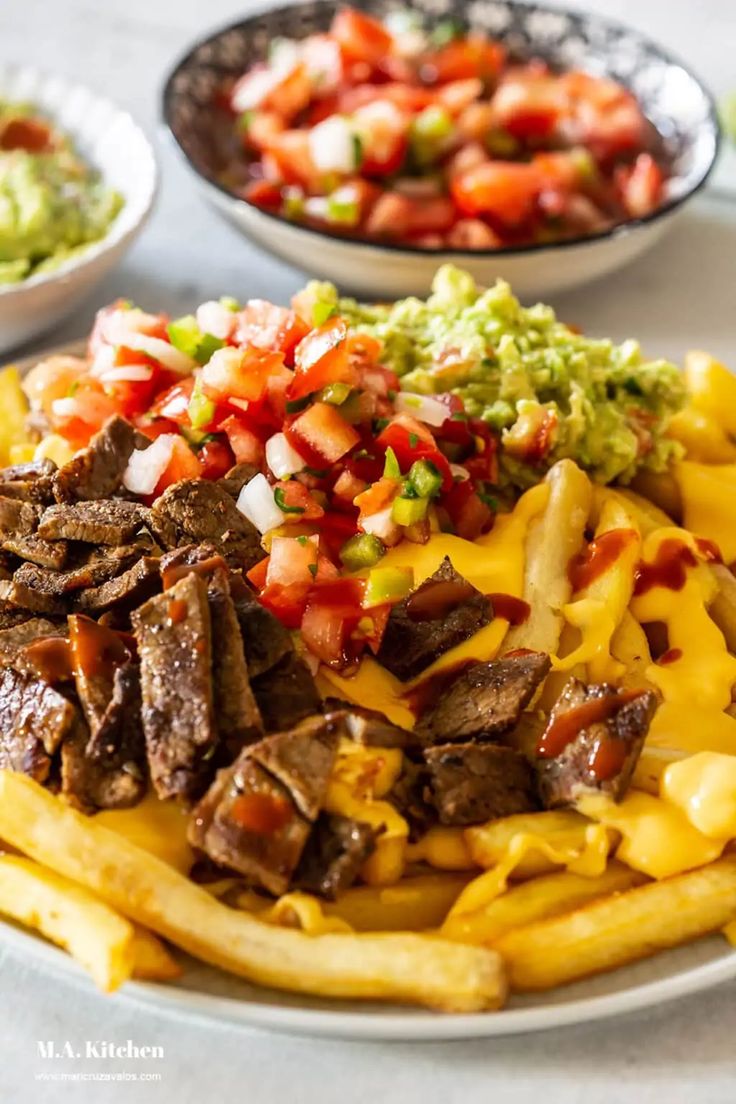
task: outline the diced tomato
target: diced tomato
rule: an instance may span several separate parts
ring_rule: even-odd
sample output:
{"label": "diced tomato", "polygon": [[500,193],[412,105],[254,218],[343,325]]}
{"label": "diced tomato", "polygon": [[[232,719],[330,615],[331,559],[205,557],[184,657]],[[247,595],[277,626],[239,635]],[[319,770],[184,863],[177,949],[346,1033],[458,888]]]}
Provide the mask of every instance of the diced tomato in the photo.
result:
{"label": "diced tomato", "polygon": [[319,523],[319,531],[321,539],[331,556],[335,558],[339,555],[340,550],[348,539],[356,534],[358,530],[357,523],[357,511],[339,512],[333,510],[326,513]]}
{"label": "diced tomato", "polygon": [[663,190],[663,174],[659,166],[649,153],[640,153],[633,166],[617,170],[616,178],[621,192],[623,202],[628,212],[632,217],[641,218],[655,210],[661,202]]}
{"label": "diced tomato", "polygon": [[567,97],[564,89],[556,76],[536,76],[525,73],[517,73],[502,81],[493,98],[492,102],[496,123],[513,136],[521,140],[548,138],[554,131],[567,105]]}
{"label": "diced tomato", "polygon": [[281,502],[281,506],[286,516],[286,521],[298,523],[315,520],[323,517],[325,511],[304,485],[297,480],[278,481],[274,486],[275,497],[278,491],[278,497]]}
{"label": "diced tomato", "polygon": [[383,429],[376,440],[376,445],[384,451],[391,446],[395,454],[402,472],[407,472],[415,460],[426,459],[433,463],[443,477],[443,488],[448,489],[452,486],[453,480],[448,461],[440,451],[432,434],[425,426],[406,415],[401,414],[396,416],[388,426]]}
{"label": "diced tomato", "polygon": [[503,241],[493,229],[480,219],[466,219],[458,219],[447,235],[447,246],[453,249],[461,249],[482,250],[497,249],[502,247]]}
{"label": "diced tomato", "polygon": [[368,176],[385,176],[395,174],[404,162],[408,144],[409,116],[389,100],[382,97],[356,110],[353,115],[353,123],[361,140],[361,172]]}
{"label": "diced tomato", "polygon": [[87,444],[91,436],[99,430],[110,417],[118,412],[114,399],[105,393],[96,380],[88,377],[77,380],[73,389],[73,395],[54,401],[51,406],[51,424],[54,430],[66,438],[73,446],[80,448]]}
{"label": "diced tomato", "polygon": [[441,503],[448,515],[457,535],[462,538],[471,541],[492,528],[494,517],[492,510],[479,497],[471,480],[454,483],[451,490],[442,496]]}
{"label": "diced tomato", "polygon": [[247,302],[242,310],[238,313],[235,334],[235,342],[240,345],[249,345],[262,350],[283,353],[287,363],[293,362],[293,353],[296,347],[309,331],[309,327],[293,310],[275,305],[261,299],[252,299]]}
{"label": "diced tomato", "polygon": [[472,217],[483,214],[492,216],[507,226],[516,226],[524,222],[532,213],[543,183],[538,170],[532,164],[492,161],[451,180],[452,196],[463,213]]}
{"label": "diced tomato", "polygon": [[231,93],[231,105],[233,110],[239,113],[245,110],[263,109],[272,111],[287,121],[306,107],[311,97],[311,83],[304,65],[298,64],[284,74],[263,66],[253,68],[237,81]]}
{"label": "diced tomato", "polygon": [[301,341],[294,354],[295,376],[288,390],[289,401],[296,401],[332,383],[339,382],[354,383],[355,375],[348,358],[347,331],[347,324],[341,318],[333,318],[313,330]]}
{"label": "diced tomato", "polygon": [[216,351],[201,372],[201,381],[203,390],[209,397],[220,400],[239,399],[250,402],[259,400],[264,394],[270,373],[283,365],[283,355],[252,348],[237,349],[227,346]]}
{"label": "diced tomato", "polygon": [[309,584],[298,583],[287,586],[276,585],[266,586],[259,596],[259,602],[277,616],[286,627],[293,630],[299,628],[303,617],[309,591]]}
{"label": "diced tomato", "polygon": [[413,114],[422,110],[436,101],[436,94],[431,90],[404,83],[392,82],[376,84],[366,82],[352,87],[343,88],[340,92],[337,104],[340,113],[351,115],[359,109],[378,101],[389,102],[406,114]]}
{"label": "diced tomato", "polygon": [[327,464],[336,462],[360,442],[360,436],[353,426],[347,423],[335,406],[327,403],[317,402],[298,415],[290,426],[287,440],[291,436],[295,441],[294,447],[302,451],[301,444],[305,444],[311,452],[321,457]]}
{"label": "diced tomato", "polygon": [[[277,175],[274,181],[308,186],[314,181],[319,181],[321,175],[314,164],[311,156],[308,131],[300,129],[289,129],[273,136],[267,147],[267,151],[273,162]],[[247,198],[254,202],[249,194]]]}
{"label": "diced tomato", "polygon": [[352,505],[355,498],[366,490],[366,482],[358,477],[346,468],[341,473],[335,482],[333,489],[333,495],[347,503]]}
{"label": "diced tomato", "polygon": [[266,150],[276,135],[282,133],[286,128],[284,120],[282,116],[273,111],[258,111],[253,113],[244,136],[245,144],[257,150]]}
{"label": "diced tomato", "polygon": [[231,415],[222,422],[220,428],[226,435],[237,464],[246,463],[261,467],[265,458],[264,445],[256,433],[246,426],[243,420],[235,415]]}
{"label": "diced tomato", "polygon": [[32,153],[38,153],[43,151],[51,145],[52,132],[48,126],[40,120],[32,117],[16,116],[8,119],[0,129],[0,149],[4,151],[23,150]]}
{"label": "diced tomato", "polygon": [[480,78],[483,82],[492,80],[499,74],[505,59],[505,51],[502,45],[487,39],[481,35],[455,39],[428,56],[422,70],[422,75],[427,79],[440,84],[473,78]]}
{"label": "diced tomato", "polygon": [[489,163],[490,159],[487,151],[480,141],[471,141],[458,150],[449,160],[446,167],[447,177],[450,182],[455,177],[460,176],[485,164]]}
{"label": "diced tomato", "polygon": [[149,414],[142,418],[138,419],[136,423],[138,429],[153,442],[159,436],[172,434],[175,435],[179,432],[179,428],[177,424],[166,419],[162,418],[152,418]]}
{"label": "diced tomato", "polygon": [[390,34],[379,21],[355,9],[343,8],[336,13],[330,31],[332,37],[337,40],[346,59],[351,62],[365,62],[370,65],[377,65],[391,49],[393,40]]}
{"label": "diced tomato", "polygon": [[203,479],[216,480],[225,476],[235,463],[235,455],[226,440],[216,439],[207,441],[198,451],[197,455],[201,468],[201,475]]}
{"label": "diced tomato", "polygon": [[150,413],[155,417],[164,418],[179,425],[190,425],[190,420],[188,414],[188,409],[195,381],[193,377],[189,377],[176,384],[160,395],[151,408]]}
{"label": "diced tomato", "polygon": [[471,78],[449,82],[436,91],[436,101],[444,107],[453,115],[458,115],[465,109],[478,100],[483,91],[483,81],[476,76]]}
{"label": "diced tomato", "polygon": [[182,437],[178,437],[173,444],[172,456],[155,489],[153,498],[159,496],[168,486],[186,479],[196,479],[201,478],[202,470],[200,463],[193,451]]}
{"label": "diced tomato", "polygon": [[268,570],[270,560],[270,556],[266,556],[261,560],[252,568],[246,572],[246,577],[257,590],[261,590],[265,586]]}
{"label": "diced tomato", "polygon": [[370,237],[385,237],[396,238],[405,236],[409,231],[411,221],[413,201],[407,197],[396,192],[386,191],[376,202],[366,222],[365,230]]}
{"label": "diced tomato", "polygon": [[365,490],[357,495],[354,500],[354,505],[359,509],[359,520],[373,515],[380,512],[390,505],[399,493],[400,489],[400,484],[397,480],[385,477],[381,477]]}
{"label": "diced tomato", "polygon": [[266,180],[259,180],[248,183],[243,192],[244,198],[255,206],[266,210],[275,211],[280,208],[282,201],[281,189],[278,185]]}
{"label": "diced tomato", "polygon": [[352,657],[348,655],[348,638],[363,617],[362,602],[364,587],[364,580],[342,578],[313,588],[309,596],[301,625],[302,640],[308,649],[324,663],[333,667],[344,667]]}
{"label": "diced tomato", "polygon": [[318,540],[305,537],[276,537],[272,540],[266,580],[266,586],[279,585],[283,587],[295,584],[303,584],[311,588],[317,572]]}

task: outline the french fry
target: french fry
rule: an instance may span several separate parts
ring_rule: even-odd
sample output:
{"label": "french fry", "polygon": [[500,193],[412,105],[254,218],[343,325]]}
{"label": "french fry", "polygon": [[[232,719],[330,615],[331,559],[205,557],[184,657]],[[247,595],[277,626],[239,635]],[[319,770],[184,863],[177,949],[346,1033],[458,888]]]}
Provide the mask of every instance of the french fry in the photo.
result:
{"label": "french fry", "polygon": [[[586,841],[586,831],[591,824],[587,819],[574,811],[564,810],[553,810],[548,812],[519,814],[499,819],[477,827],[465,829],[465,838],[472,858],[481,867],[487,870],[499,865],[506,857],[510,845],[514,838],[523,835],[536,836],[559,852],[584,849]],[[514,878],[524,879],[557,870],[561,864],[554,862],[538,851],[534,850],[527,854],[514,869]]]}
{"label": "french fry", "polygon": [[482,910],[474,914],[454,917],[443,926],[444,937],[464,942],[491,945],[506,933],[540,920],[572,910],[591,900],[628,889],[645,881],[644,876],[613,860],[600,876],[588,877],[566,871],[545,875],[511,887]]}
{"label": "french fry", "polygon": [[703,464],[688,460],[675,465],[674,473],[683,501],[683,524],[689,531],[716,542],[725,561],[728,565],[736,560],[736,525],[733,518],[733,510],[729,508],[736,494],[736,463],[724,464]]}
{"label": "french fry", "polygon": [[665,771],[670,764],[687,757],[688,753],[680,749],[649,746],[645,743],[631,779],[632,788],[657,796],[660,792],[660,781]]}
{"label": "french fry", "polygon": [[615,968],[720,929],[736,916],[736,857],[729,856],[704,867],[665,881],[649,883],[592,903],[571,913],[537,922],[506,934],[494,944],[508,966],[512,989],[520,991],[548,989]]}
{"label": "french fry", "polygon": [[652,662],[649,643],[643,629],[630,612],[626,610],[611,640],[611,656],[622,665],[624,670],[620,682],[625,689],[655,689],[649,680],[646,673]]}
{"label": "french fry", "polygon": [[692,350],[685,356],[684,371],[687,389],[694,407],[715,419],[728,434],[736,435],[736,378],[729,369],[709,354],[701,350]]}
{"label": "french fry", "polygon": [[20,375],[17,368],[12,365],[0,370],[0,410],[3,414],[0,418],[0,467],[10,463],[11,448],[27,443],[27,436],[25,428],[25,421],[28,410],[28,405],[20,384]]}
{"label": "french fry", "polygon": [[728,568],[723,565],[715,565],[711,568],[718,582],[718,590],[714,599],[709,608],[709,612],[711,617],[723,634],[728,648],[730,652],[736,654],[736,578]]}
{"label": "french fry", "polygon": [[591,503],[592,489],[587,475],[571,460],[561,460],[551,468],[547,476],[551,491],[545,512],[529,526],[527,538],[523,598],[530,606],[530,614],[524,623],[511,629],[504,643],[504,651],[526,648],[553,653],[557,651],[564,620],[561,610],[571,597],[571,588],[568,577],[568,566],[572,557],[580,551]]}
{"label": "french fry", "polygon": [[736,463],[736,446],[717,418],[690,405],[673,415],[668,426],[668,435],[681,443],[685,447],[687,459],[705,463]]}
{"label": "french fry", "polygon": [[132,976],[135,963],[135,936],[133,925],[87,890],[64,877],[25,857],[3,854],[0,858],[0,913],[38,931],[52,942],[65,949],[88,971],[98,986],[107,993],[117,988]]}
{"label": "french fry", "polygon": [[0,837],[50,868],[90,889],[113,907],[198,958],[258,984],[325,996],[417,1003],[448,1012],[471,1012],[500,1007],[505,997],[505,975],[500,957],[492,950],[455,944],[438,938],[410,933],[338,934],[311,937],[299,931],[275,927],[222,904],[163,861],[69,807],[26,776],[0,770]]}
{"label": "french fry", "polygon": [[133,951],[134,964],[132,977],[143,980],[169,981],[181,976],[182,968],[159,939],[149,931],[139,925],[134,924]]}

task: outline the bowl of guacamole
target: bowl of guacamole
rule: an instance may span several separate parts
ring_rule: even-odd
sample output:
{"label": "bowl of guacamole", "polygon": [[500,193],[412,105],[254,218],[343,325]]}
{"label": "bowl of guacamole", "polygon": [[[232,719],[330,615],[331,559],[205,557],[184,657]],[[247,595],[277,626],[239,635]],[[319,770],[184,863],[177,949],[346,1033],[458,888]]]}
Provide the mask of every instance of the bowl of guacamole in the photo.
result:
{"label": "bowl of guacamole", "polygon": [[144,225],[155,198],[157,171],[153,151],[144,133],[128,114],[90,90],[27,66],[0,65],[0,353],[46,330],[72,311],[120,259]]}
{"label": "bowl of guacamole", "polygon": [[437,270],[428,298],[409,297],[390,304],[367,304],[339,296],[333,284],[313,281],[307,288],[323,315],[330,309],[347,319],[352,326],[381,340],[384,364],[398,374],[403,390],[426,396],[450,391],[462,399],[467,415],[480,418],[500,435],[500,476],[505,483],[521,488],[537,483],[545,470],[561,458],[572,458],[599,483],[628,482],[642,469],[660,472],[681,455],[681,446],[667,435],[668,420],[684,405],[684,386],[680,369],[664,359],[648,360],[634,339],[618,345],[607,339],[589,337],[563,323],[546,304],[523,307],[504,280],[482,289],[468,272],[446,264]]}

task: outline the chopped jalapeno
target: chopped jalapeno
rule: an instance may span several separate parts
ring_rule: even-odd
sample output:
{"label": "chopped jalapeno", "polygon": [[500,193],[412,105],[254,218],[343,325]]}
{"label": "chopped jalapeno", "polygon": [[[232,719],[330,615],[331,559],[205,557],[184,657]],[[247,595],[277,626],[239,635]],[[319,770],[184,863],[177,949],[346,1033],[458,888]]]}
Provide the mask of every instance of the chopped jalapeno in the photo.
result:
{"label": "chopped jalapeno", "polygon": [[348,540],[340,551],[340,558],[345,568],[350,571],[355,571],[370,567],[377,563],[385,553],[386,549],[380,539],[374,535],[366,533],[356,535]]}

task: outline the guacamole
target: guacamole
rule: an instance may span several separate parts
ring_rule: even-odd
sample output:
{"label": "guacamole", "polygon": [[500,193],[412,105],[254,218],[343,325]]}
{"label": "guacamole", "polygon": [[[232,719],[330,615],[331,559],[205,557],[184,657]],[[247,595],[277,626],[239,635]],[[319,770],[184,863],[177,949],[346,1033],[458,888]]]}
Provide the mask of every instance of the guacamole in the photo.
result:
{"label": "guacamole", "polygon": [[449,391],[463,398],[467,414],[480,418],[501,433],[501,471],[504,481],[523,487],[539,481],[540,471],[565,456],[576,460],[597,482],[629,481],[642,466],[659,472],[680,453],[680,446],[665,435],[669,417],[684,404],[684,387],[679,369],[665,360],[644,360],[638,343],[630,339],[622,344],[583,336],[558,320],[550,307],[540,304],[525,309],[503,280],[486,290],[479,288],[469,274],[447,264],[438,270],[428,300],[409,298],[390,305],[366,305],[340,297],[332,285],[313,282],[307,290],[323,312],[330,305],[358,329],[370,333],[384,342],[383,363],[400,375],[402,389],[423,394]]}
{"label": "guacamole", "polygon": [[35,273],[51,270],[71,256],[104,236],[123,204],[122,198],[103,183],[98,174],[78,156],[67,137],[55,130],[49,121],[40,117],[31,106],[0,102],[0,284],[16,283]]}

